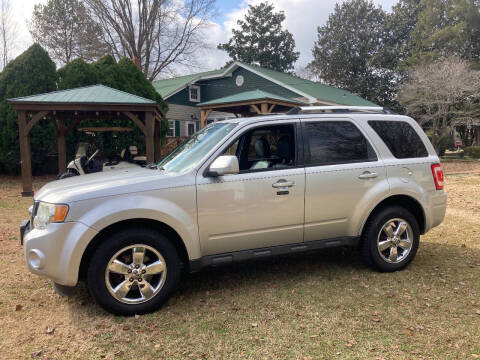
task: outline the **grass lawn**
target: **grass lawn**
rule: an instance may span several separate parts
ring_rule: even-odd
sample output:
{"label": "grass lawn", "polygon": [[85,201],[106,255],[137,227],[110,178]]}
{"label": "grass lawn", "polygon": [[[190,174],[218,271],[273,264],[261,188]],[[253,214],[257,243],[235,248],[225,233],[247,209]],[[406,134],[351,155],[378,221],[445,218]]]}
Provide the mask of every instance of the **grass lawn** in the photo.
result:
{"label": "grass lawn", "polygon": [[[480,359],[480,165],[448,163],[445,167],[449,203],[445,222],[422,237],[417,257],[405,271],[389,274],[381,274],[364,268],[354,250],[338,249],[294,257],[284,257],[262,262],[253,262],[207,270],[191,275],[185,275],[180,287],[168,304],[157,313],[133,318],[115,317],[105,312],[95,304],[83,286],[73,298],[61,298],[54,293],[48,280],[35,276],[27,271],[18,237],[18,224],[26,217],[31,198],[20,198],[20,183],[18,178],[0,177],[0,359],[7,359],[208,359],[233,359],[239,358],[262,359]],[[37,189],[46,179],[36,178]]]}

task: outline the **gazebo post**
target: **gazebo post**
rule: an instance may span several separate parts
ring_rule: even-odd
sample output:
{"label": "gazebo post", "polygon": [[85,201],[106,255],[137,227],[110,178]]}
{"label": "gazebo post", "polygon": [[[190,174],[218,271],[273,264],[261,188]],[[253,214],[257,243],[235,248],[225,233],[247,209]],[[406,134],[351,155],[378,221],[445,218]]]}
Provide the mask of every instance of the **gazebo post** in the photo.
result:
{"label": "gazebo post", "polygon": [[159,161],[160,157],[161,149],[161,143],[160,145],[161,137],[161,122],[159,121],[155,121],[154,124],[154,136],[155,156],[155,161]]}
{"label": "gazebo post", "polygon": [[155,124],[154,113],[150,111],[146,111],[148,112],[145,112],[145,131],[146,147],[146,151],[147,163],[151,163],[154,162],[155,153],[154,150],[154,126]]}
{"label": "gazebo post", "polygon": [[22,184],[23,190],[21,194],[25,197],[33,196],[32,180],[31,157],[29,137],[29,131],[27,128],[27,122],[26,111],[18,111],[19,138],[20,148],[21,165],[22,179]]}
{"label": "gazebo post", "polygon": [[66,170],[66,136],[65,121],[63,117],[58,117],[53,121],[56,121],[57,127],[57,134],[58,156],[58,169],[59,173],[64,173]]}

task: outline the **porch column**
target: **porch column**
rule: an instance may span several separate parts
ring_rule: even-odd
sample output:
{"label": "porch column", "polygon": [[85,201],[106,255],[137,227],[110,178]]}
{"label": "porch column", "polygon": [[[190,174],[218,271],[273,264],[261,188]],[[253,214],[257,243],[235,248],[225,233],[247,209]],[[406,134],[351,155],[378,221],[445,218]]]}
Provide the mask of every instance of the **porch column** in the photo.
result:
{"label": "porch column", "polygon": [[27,129],[27,120],[25,111],[18,111],[19,138],[20,148],[21,165],[22,179],[22,196],[26,197],[33,196],[32,178],[31,163],[31,156],[29,138],[29,132]]}
{"label": "porch column", "polygon": [[56,121],[57,126],[57,135],[58,157],[58,169],[59,173],[64,173],[66,170],[66,136],[65,121],[61,116],[53,120]]}
{"label": "porch column", "polygon": [[206,125],[206,121],[208,117],[212,111],[212,109],[209,109],[205,110],[201,109],[201,128],[205,127]]}
{"label": "porch column", "polygon": [[151,163],[154,162],[155,155],[154,136],[154,125],[155,127],[154,118],[154,113],[152,112],[146,112],[145,115],[145,133],[144,131],[146,142],[146,151],[147,163]]}
{"label": "porch column", "polygon": [[154,128],[154,136],[155,156],[155,161],[159,161],[161,152],[161,142],[160,144],[161,138],[161,122],[159,121],[155,121]]}

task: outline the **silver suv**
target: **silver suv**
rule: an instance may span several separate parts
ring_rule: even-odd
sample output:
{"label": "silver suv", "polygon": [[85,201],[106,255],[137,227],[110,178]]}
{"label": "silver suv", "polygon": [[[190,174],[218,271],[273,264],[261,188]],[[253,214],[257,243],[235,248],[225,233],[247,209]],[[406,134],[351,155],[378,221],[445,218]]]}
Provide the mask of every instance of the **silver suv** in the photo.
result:
{"label": "silver suv", "polygon": [[52,182],[46,185],[36,194],[30,218],[20,226],[26,262],[31,272],[51,278],[57,292],[68,293],[81,278],[86,280],[91,293],[101,306],[116,314],[140,314],[156,310],[170,297],[180,279],[181,268],[196,272],[203,267],[338,246],[357,246],[365,265],[380,271],[389,272],[403,269],[416,255],[420,236],[443,221],[446,208],[446,194],[443,188],[443,173],[437,154],[419,125],[409,117],[385,113],[381,108],[307,107],[282,115],[232,119],[211,124],[192,136],[160,162],[146,167],[86,175]]}

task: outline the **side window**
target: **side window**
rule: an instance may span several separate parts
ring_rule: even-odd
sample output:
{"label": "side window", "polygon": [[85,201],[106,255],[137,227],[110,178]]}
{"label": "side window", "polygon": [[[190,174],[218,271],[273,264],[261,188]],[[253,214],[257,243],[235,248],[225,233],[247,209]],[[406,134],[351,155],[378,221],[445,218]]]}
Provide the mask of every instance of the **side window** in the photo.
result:
{"label": "side window", "polygon": [[314,122],[304,122],[304,131],[306,155],[305,161],[306,165],[325,165],[373,161],[377,160],[376,154],[367,140],[355,125],[348,121],[318,121]]}
{"label": "side window", "polygon": [[274,125],[256,128],[245,133],[227,148],[222,155],[236,155],[239,160],[240,171],[245,172],[258,171],[270,169],[280,169],[295,166],[296,160],[295,134],[293,125]]}
{"label": "side window", "polygon": [[410,158],[427,157],[428,153],[425,146],[413,127],[405,121],[385,121],[381,120],[379,121],[368,121],[369,124],[384,142],[394,156],[399,159]]}

